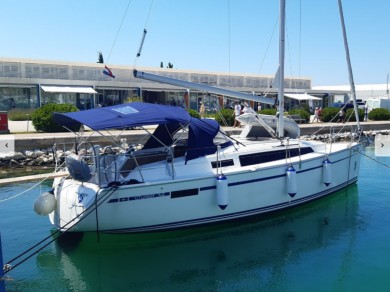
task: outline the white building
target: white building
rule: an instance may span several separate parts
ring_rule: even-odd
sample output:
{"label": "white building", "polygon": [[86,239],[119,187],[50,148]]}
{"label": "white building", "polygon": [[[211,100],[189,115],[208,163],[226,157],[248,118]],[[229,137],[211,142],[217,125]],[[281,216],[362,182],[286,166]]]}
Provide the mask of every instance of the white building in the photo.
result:
{"label": "white building", "polygon": [[[355,85],[356,98],[365,101],[370,98],[389,98],[389,89],[388,84],[367,84],[365,85]],[[311,89],[315,90],[335,92],[339,91],[350,92],[351,90],[350,85],[341,85],[337,86],[316,86]],[[334,102],[347,102],[349,97],[342,95],[335,95],[335,99]]]}
{"label": "white building", "polygon": [[[0,58],[0,111],[6,111],[13,108],[32,109],[47,103],[72,103],[80,109],[87,109],[92,108],[99,104],[105,106],[122,103],[130,98],[140,96],[145,102],[181,105],[191,109],[197,110],[201,99],[207,104],[217,101],[220,106],[225,106],[228,101],[225,97],[205,94],[204,92],[191,91],[179,87],[133,78],[133,67],[113,65],[109,67],[116,78],[109,77],[103,74],[104,64],[92,63],[82,63],[58,61],[36,60],[17,58]],[[274,76],[232,73],[206,72],[161,68],[137,68],[139,70],[188,81],[220,87],[228,89],[260,95],[272,84]],[[285,77],[285,90],[307,92],[311,89],[311,78],[303,78]],[[271,89],[269,93],[274,95],[278,90]]]}

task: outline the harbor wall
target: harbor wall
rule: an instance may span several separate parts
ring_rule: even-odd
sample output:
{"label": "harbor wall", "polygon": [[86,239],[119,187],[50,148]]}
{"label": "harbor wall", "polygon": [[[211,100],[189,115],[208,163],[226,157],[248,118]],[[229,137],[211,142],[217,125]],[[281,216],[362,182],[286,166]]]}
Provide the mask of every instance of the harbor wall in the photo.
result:
{"label": "harbor wall", "polygon": [[[74,133],[48,133],[44,134],[33,133],[29,135],[15,135],[15,152],[21,152],[25,150],[44,149],[51,148],[55,143],[58,149],[62,149],[63,145],[67,145],[68,150],[76,142]],[[319,135],[342,132],[340,133],[351,132],[352,128],[356,129],[356,124],[352,123],[341,124],[332,123],[334,124],[317,123],[319,124],[304,124],[300,126],[301,130],[301,136]],[[364,132],[368,135],[375,135],[374,131],[390,130],[390,122],[385,121],[383,122],[367,122],[361,125]],[[141,130],[136,130],[134,131],[128,131],[128,133],[120,133],[120,137],[125,139],[128,145],[141,143],[145,133]],[[114,144],[112,140],[109,140],[105,137],[95,134],[88,139],[93,143],[103,146],[108,146]],[[238,134],[241,132],[235,128],[224,128],[225,131],[231,134]],[[119,133],[112,133],[115,140],[115,135],[119,135]],[[89,135],[88,133],[84,133],[84,137]]]}

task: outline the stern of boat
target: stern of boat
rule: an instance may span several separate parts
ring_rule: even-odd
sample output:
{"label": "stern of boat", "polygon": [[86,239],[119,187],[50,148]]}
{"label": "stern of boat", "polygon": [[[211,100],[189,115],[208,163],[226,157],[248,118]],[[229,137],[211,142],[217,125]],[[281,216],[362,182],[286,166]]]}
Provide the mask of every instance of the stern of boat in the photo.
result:
{"label": "stern of boat", "polygon": [[356,143],[356,144],[351,146],[350,151],[350,158],[348,178],[351,183],[356,182],[358,178],[360,170],[361,152],[362,148],[361,144]]}
{"label": "stern of boat", "polygon": [[83,221],[82,225],[88,224],[88,218],[83,218],[92,215],[88,213],[93,212],[93,206],[98,189],[96,185],[89,183],[84,183],[71,179],[55,179],[53,183],[53,187],[56,204],[55,210],[49,214],[50,221],[56,228],[62,231],[66,231],[70,229],[73,231],[78,231],[80,222]]}

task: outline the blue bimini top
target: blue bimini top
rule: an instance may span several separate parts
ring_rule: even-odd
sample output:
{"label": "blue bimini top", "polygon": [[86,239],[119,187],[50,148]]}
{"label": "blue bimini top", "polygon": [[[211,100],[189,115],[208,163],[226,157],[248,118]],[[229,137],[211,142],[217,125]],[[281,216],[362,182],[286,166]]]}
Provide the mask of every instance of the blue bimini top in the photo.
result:
{"label": "blue bimini top", "polygon": [[173,143],[172,138],[175,132],[183,126],[188,125],[189,133],[188,138],[187,161],[199,157],[209,154],[215,153],[216,147],[213,140],[219,131],[220,127],[216,120],[192,118],[186,110],[180,107],[146,103],[133,102],[130,103],[107,107],[98,108],[76,112],[64,113],[55,113],[53,116],[55,121],[59,124],[69,128],[82,125],[83,124],[96,131],[114,129],[123,129],[151,125],[159,125],[150,140],[146,142],[144,148],[151,148],[161,146],[161,142],[168,146]]}
{"label": "blue bimini top", "polygon": [[147,125],[166,124],[186,124],[190,122],[191,117],[186,110],[180,107],[145,103],[134,102],[115,106],[96,108],[77,112],[63,113],[54,113],[53,117],[56,122],[62,126],[71,127],[83,124],[94,130],[123,129],[127,128]]}

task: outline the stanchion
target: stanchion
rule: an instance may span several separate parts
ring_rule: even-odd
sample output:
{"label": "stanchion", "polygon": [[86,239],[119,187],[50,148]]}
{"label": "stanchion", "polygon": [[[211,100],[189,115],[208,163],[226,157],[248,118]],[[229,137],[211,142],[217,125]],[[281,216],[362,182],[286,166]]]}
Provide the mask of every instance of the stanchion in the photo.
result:
{"label": "stanchion", "polygon": [[5,292],[4,274],[3,265],[3,256],[2,249],[1,236],[1,232],[0,235],[0,292]]}

